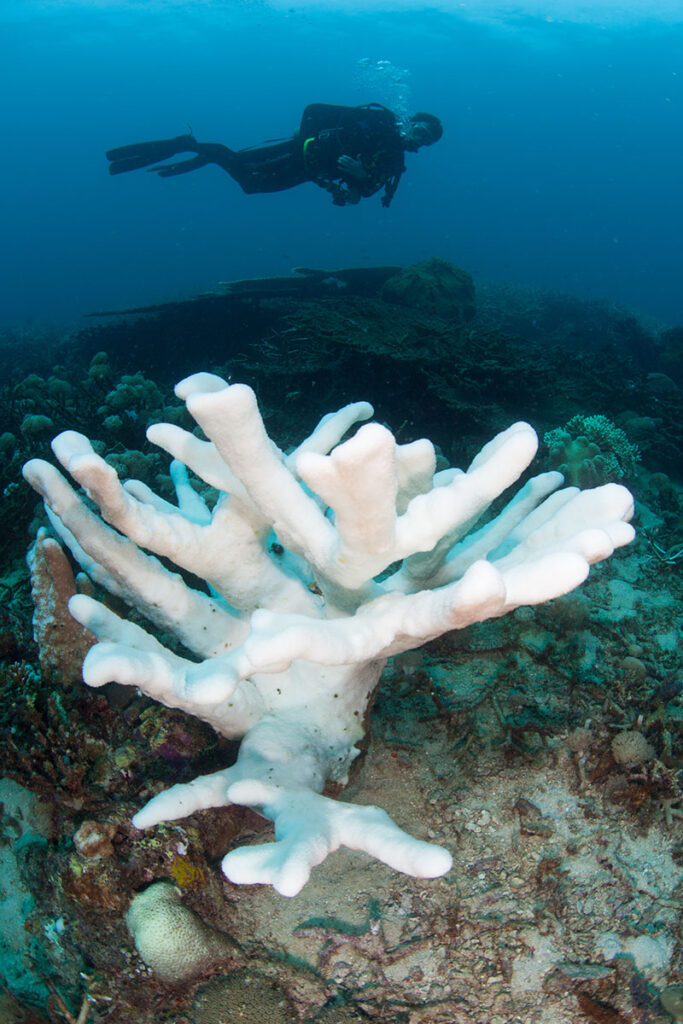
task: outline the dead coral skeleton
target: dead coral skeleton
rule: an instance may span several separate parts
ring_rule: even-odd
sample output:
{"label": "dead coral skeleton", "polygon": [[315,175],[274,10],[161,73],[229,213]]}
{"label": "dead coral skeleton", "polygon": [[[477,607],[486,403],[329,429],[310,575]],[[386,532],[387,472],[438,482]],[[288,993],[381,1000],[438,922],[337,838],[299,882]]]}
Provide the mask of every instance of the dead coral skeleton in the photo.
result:
{"label": "dead coral skeleton", "polygon": [[78,1014],[73,1015],[55,985],[47,979],[43,979],[50,992],[50,996],[48,1000],[48,1011],[50,1015],[50,1024],[63,1024],[63,1020],[68,1024],[86,1024],[90,1019],[91,1008],[100,1004],[104,1004],[107,1010],[106,1016],[115,1009],[113,997],[107,995],[102,989],[103,981],[80,971],[80,978],[85,988]]}
{"label": "dead coral skeleton", "polygon": [[657,559],[665,565],[672,566],[683,560],[683,543],[678,543],[667,549],[655,540],[652,531],[643,528],[643,534],[648,542],[653,553]]}

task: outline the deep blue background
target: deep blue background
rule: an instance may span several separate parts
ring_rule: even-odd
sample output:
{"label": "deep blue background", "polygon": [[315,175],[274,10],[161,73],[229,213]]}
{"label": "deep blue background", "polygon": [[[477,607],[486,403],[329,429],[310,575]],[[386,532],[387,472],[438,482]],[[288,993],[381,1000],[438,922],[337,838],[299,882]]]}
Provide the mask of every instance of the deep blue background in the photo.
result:
{"label": "deep blue background", "polygon": [[[445,11],[368,11],[289,7],[234,0],[204,3],[4,0],[0,9],[0,153],[0,326],[51,321],[70,322],[88,310],[154,302],[212,288],[221,279],[288,272],[295,265],[333,266],[412,262],[435,254],[453,260],[482,280],[501,280],[607,298],[669,323],[683,322],[683,93],[683,25],[631,17],[614,24],[605,16],[590,23],[525,16],[478,19]],[[307,101],[350,103],[397,100],[398,87],[380,71],[372,88],[358,65],[362,58],[408,70],[412,107],[437,112],[445,123],[444,139],[435,147],[407,157],[408,169],[390,211],[382,209],[377,198],[340,210],[313,184],[278,195],[248,197],[217,167],[166,181],[144,172],[109,178],[103,152],[111,146],[193,130],[197,138],[237,147],[292,133]]]}

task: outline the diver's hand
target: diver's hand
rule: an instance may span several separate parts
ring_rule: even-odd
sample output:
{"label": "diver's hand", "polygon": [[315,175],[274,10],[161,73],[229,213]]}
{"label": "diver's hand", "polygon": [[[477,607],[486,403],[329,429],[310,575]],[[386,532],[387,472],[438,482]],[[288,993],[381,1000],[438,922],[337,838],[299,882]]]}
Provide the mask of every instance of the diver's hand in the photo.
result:
{"label": "diver's hand", "polygon": [[356,180],[360,181],[366,178],[366,172],[361,161],[347,155],[343,155],[339,157],[337,166],[343,173]]}

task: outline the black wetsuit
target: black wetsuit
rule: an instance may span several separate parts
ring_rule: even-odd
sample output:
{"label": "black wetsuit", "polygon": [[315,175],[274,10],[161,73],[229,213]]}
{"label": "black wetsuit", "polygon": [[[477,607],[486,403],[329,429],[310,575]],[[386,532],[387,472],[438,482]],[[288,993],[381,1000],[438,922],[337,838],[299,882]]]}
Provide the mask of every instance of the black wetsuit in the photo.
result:
{"label": "black wetsuit", "polygon": [[[369,197],[384,187],[383,206],[389,206],[405,168],[403,143],[395,115],[388,109],[378,104],[352,107],[312,104],[305,109],[299,131],[308,178],[331,192],[336,203],[344,204],[349,186],[357,188],[362,196]],[[344,154],[361,161],[366,177],[360,181],[345,176],[338,166],[338,160]]]}
{"label": "black wetsuit", "polygon": [[[107,153],[112,174],[140,168],[185,151],[196,152],[195,158],[152,168],[164,177],[185,173],[210,163],[222,166],[247,194],[282,191],[310,181],[331,192],[336,206],[355,201],[352,195],[371,196],[383,188],[382,205],[389,206],[404,169],[404,148],[397,120],[390,110],[378,104],[351,107],[311,103],[304,111],[299,130],[293,137],[235,151],[217,143],[199,143],[191,136],[121,147]],[[360,161],[366,176],[359,181],[339,168],[338,161],[344,155]]]}

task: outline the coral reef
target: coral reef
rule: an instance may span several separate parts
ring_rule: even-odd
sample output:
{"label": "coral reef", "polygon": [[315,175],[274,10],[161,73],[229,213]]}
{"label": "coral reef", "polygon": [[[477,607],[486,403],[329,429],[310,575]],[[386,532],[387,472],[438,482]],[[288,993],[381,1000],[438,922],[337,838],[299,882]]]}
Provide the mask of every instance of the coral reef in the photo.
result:
{"label": "coral reef", "polygon": [[[447,872],[452,860],[444,849],[412,838],[377,807],[355,807],[320,795],[326,783],[345,784],[364,731],[364,719],[386,658],[449,631],[566,593],[584,579],[590,566],[633,538],[631,495],[617,484],[591,491],[559,490],[563,478],[554,472],[531,478],[496,516],[472,533],[490,505],[529,465],[538,444],[529,424],[517,423],[485,446],[467,471],[436,471],[435,449],[427,440],[399,446],[387,428],[367,423],[348,442],[338,443],[349,428],[373,413],[368,403],[356,403],[326,417],[295,452],[285,457],[268,438],[251,389],[203,372],[181,382],[176,390],[210,441],[203,441],[169,423],[150,426],[148,436],[174,456],[178,508],[162,501],[138,481],[124,485],[83,436],[67,431],[52,442],[59,461],[98,504],[112,529],[92,514],[53,466],[35,459],[24,466],[25,479],[44,497],[52,525],[91,579],[169,633],[202,660],[194,663],[164,646],[150,633],[82,594],[69,602],[71,614],[99,639],[84,662],[84,679],[93,687],[117,680],[205,720],[226,737],[243,738],[236,765],[156,795],[133,819],[139,828],[186,816],[199,809],[235,803],[253,807],[275,822],[275,843],[228,852],[222,869],[234,883],[268,882],[286,896],[298,893],[315,865],[342,845],[360,849],[406,873],[428,878]],[[144,546],[207,581],[211,596],[191,588],[142,550]],[[222,494],[212,511],[191,487],[185,465]]]}
{"label": "coral reef", "polygon": [[[620,312],[576,299],[498,293],[477,281],[477,316],[463,327],[409,307],[384,303],[371,291],[351,296],[336,286],[328,298],[207,296],[134,318],[118,317],[62,339],[30,331],[3,339],[0,456],[3,520],[0,626],[0,734],[4,773],[44,797],[51,819],[44,839],[27,843],[25,820],[5,794],[0,843],[18,872],[7,893],[23,899],[21,932],[30,952],[28,987],[16,978],[3,951],[0,1015],[27,1024],[63,1024],[85,1012],[88,1024],[200,1024],[224,1010],[315,1024],[472,1024],[547,1024],[622,1020],[666,1024],[679,1012],[683,951],[680,911],[683,900],[683,727],[680,648],[683,403],[676,382],[676,330],[670,359],[651,329],[635,329]],[[372,707],[363,771],[352,772],[344,800],[381,805],[396,822],[455,852],[450,874],[427,884],[342,849],[319,866],[295,901],[286,900],[269,887],[235,888],[218,870],[225,850],[267,841],[272,824],[244,806],[221,807],[140,832],[130,824],[134,811],[165,784],[220,770],[237,756],[237,746],[195,718],[113,683],[98,691],[43,679],[31,633],[26,543],[47,520],[19,473],[27,457],[49,458],[49,433],[26,436],[20,429],[25,415],[47,415],[57,430],[77,426],[124,476],[136,475],[171,501],[175,492],[164,461],[141,436],[142,424],[188,414],[171,397],[171,383],[192,370],[198,351],[217,373],[237,372],[256,389],[272,435],[293,447],[322,408],[338,408],[363,389],[402,442],[424,433],[436,439],[449,461],[473,458],[485,438],[519,416],[529,416],[541,434],[581,411],[599,409],[636,442],[644,455],[634,482],[639,536],[572,595],[459,630],[390,660]],[[229,973],[176,986],[157,980],[134,949],[123,918],[137,891],[166,879],[208,926],[233,937],[242,949]],[[141,371],[161,391],[163,411],[138,405],[120,433],[102,425],[120,377]],[[648,761],[629,765],[614,758],[613,742],[626,731],[645,738]],[[217,493],[194,476],[193,484],[213,507]],[[181,570],[188,585],[203,589],[201,581]],[[7,938],[9,901],[0,912]]]}

